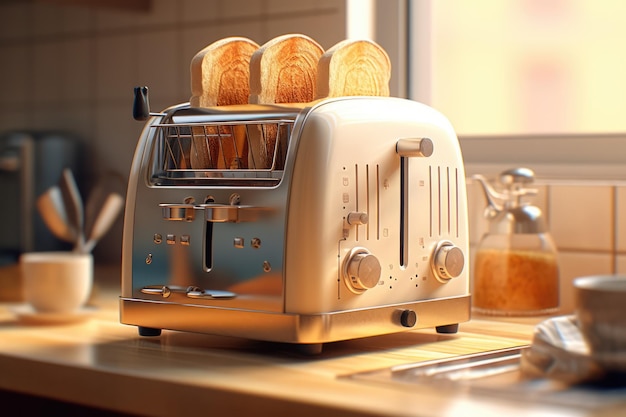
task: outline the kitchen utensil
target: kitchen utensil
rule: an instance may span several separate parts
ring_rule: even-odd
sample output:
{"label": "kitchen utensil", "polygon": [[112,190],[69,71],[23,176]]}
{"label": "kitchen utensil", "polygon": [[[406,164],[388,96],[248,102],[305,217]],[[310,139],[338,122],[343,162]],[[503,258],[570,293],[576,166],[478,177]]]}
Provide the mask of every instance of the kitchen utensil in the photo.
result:
{"label": "kitchen utensil", "polygon": [[53,186],[37,198],[36,205],[41,216],[49,230],[58,238],[64,241],[75,244],[77,240],[78,234],[77,230],[70,224],[60,188],[56,186]]}
{"label": "kitchen utensil", "polygon": [[103,185],[100,180],[91,190],[85,204],[85,222],[84,227],[86,236],[91,232],[89,232],[93,227],[93,225],[110,192]]}
{"label": "kitchen utensil", "polygon": [[76,252],[84,252],[83,248],[85,243],[84,222],[84,209],[82,199],[76,182],[72,172],[70,169],[64,169],[61,178],[61,180],[59,185],[65,206],[69,223],[77,232],[77,236],[75,248]]}
{"label": "kitchen utensil", "polygon": [[86,237],[87,239],[83,251],[85,254],[91,252],[99,240],[111,227],[124,205],[124,198],[120,195],[115,193],[111,193],[106,196],[103,204],[100,208],[96,217],[93,223],[87,230]]}

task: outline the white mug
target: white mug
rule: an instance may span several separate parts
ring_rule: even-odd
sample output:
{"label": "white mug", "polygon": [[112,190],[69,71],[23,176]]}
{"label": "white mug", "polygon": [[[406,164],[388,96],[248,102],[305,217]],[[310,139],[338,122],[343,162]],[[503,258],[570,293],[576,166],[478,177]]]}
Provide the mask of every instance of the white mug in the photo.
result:
{"label": "white mug", "polygon": [[623,310],[626,303],[626,275],[599,275],[578,278],[574,280],[577,302],[577,308],[576,313],[581,331],[592,352],[596,354],[626,353],[626,315]]}
{"label": "white mug", "polygon": [[75,312],[85,305],[91,294],[93,278],[93,258],[91,254],[87,254],[68,252],[31,252],[20,255],[20,262],[23,281],[23,292],[25,301],[31,305],[36,311],[43,313],[70,313]]}

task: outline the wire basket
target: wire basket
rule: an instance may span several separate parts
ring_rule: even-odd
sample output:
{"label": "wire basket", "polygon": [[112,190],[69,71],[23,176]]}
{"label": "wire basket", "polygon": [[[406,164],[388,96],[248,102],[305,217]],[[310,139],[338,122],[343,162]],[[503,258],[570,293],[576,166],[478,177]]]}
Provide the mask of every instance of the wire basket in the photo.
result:
{"label": "wire basket", "polygon": [[284,168],[288,145],[294,120],[271,120],[227,121],[204,123],[168,123],[152,125],[154,138],[151,159],[151,167],[150,182],[154,185],[199,185],[206,184],[230,186],[273,186],[280,182]]}

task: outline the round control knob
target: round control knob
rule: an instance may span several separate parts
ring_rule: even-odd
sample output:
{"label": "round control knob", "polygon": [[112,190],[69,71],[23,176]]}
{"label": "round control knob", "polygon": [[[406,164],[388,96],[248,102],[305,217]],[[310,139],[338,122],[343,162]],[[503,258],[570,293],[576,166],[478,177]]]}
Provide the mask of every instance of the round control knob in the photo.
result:
{"label": "round control knob", "polygon": [[440,244],[435,251],[433,259],[433,268],[435,271],[437,279],[443,282],[447,282],[448,280],[459,276],[463,270],[465,261],[463,251],[459,248],[455,246],[450,242],[445,242]]}
{"label": "round control knob", "polygon": [[352,251],[346,258],[344,265],[344,276],[351,291],[359,294],[367,290],[375,287],[379,283],[381,272],[381,266],[379,260],[373,255],[366,250],[361,248]]}

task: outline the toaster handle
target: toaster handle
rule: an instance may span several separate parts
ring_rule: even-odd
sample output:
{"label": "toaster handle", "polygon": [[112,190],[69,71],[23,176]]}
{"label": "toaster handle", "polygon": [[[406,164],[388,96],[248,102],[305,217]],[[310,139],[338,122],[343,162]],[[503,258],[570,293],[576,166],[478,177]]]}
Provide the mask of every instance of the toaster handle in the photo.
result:
{"label": "toaster handle", "polygon": [[135,87],[134,90],[133,113],[133,119],[140,121],[144,121],[148,119],[150,115],[150,109],[148,97],[148,89],[147,85],[142,87]]}
{"label": "toaster handle", "polygon": [[432,155],[434,148],[432,140],[428,138],[404,138],[398,140],[396,146],[396,152],[402,157],[428,157]]}
{"label": "toaster handle", "polygon": [[216,204],[203,204],[196,207],[204,209],[205,213],[205,221],[213,223],[234,223],[255,221],[260,209],[259,207],[238,205]]}

